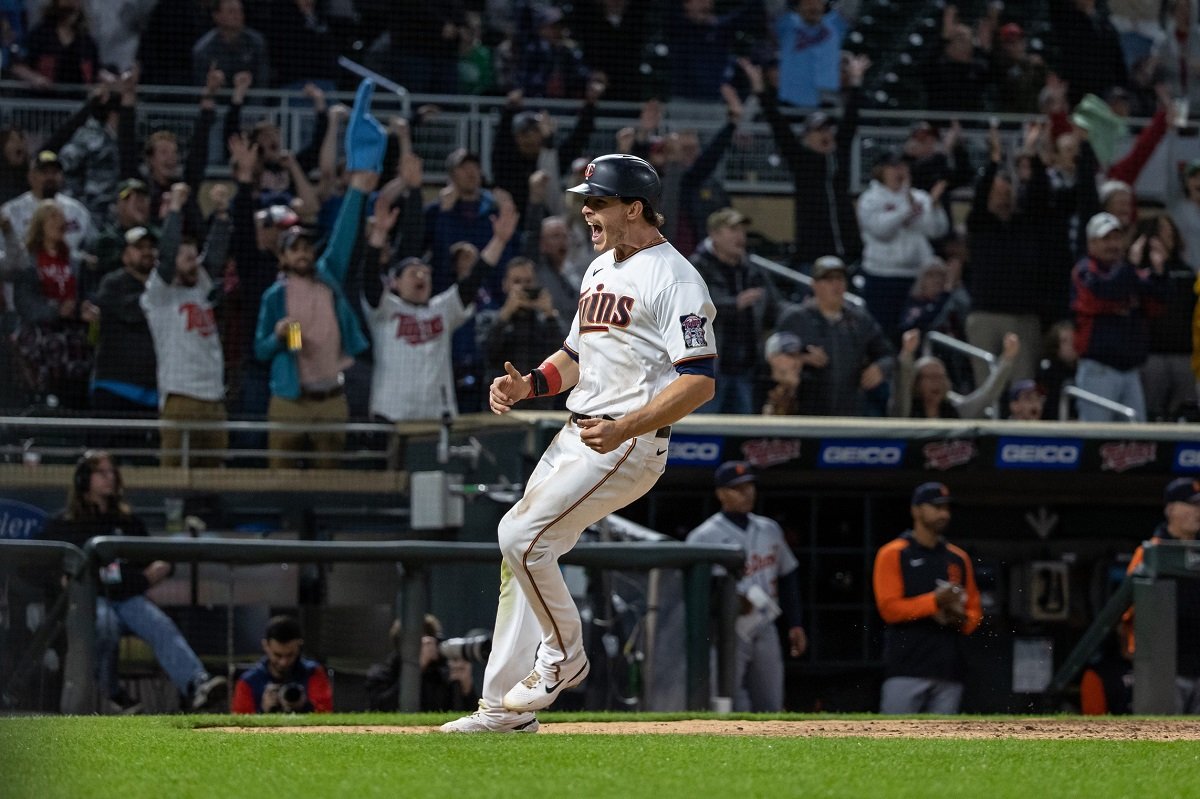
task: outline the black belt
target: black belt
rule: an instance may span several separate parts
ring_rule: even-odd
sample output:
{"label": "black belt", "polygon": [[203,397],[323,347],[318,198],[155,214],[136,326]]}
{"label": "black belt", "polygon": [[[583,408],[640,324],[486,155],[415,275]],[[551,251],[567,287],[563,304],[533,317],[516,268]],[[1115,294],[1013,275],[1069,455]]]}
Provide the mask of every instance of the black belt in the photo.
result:
{"label": "black belt", "polygon": [[[569,421],[572,423],[577,423],[581,420],[586,420],[596,418],[612,421],[616,420],[610,415],[593,416],[571,412]],[[668,438],[671,433],[672,427],[668,425],[658,429],[655,433],[655,438]]]}
{"label": "black belt", "polygon": [[342,396],[344,393],[344,385],[338,385],[326,390],[317,391],[301,389],[301,399],[319,401]]}

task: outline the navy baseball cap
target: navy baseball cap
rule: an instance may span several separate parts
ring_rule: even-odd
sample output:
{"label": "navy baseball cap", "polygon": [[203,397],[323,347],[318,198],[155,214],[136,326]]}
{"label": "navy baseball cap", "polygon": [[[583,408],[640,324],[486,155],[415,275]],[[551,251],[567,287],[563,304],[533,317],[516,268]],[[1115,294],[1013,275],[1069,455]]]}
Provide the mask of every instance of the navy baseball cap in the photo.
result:
{"label": "navy baseball cap", "polygon": [[1007,395],[1009,401],[1015,401],[1023,394],[1032,390],[1041,396],[1045,396],[1045,392],[1035,380],[1031,379],[1023,379],[1013,382],[1009,389]]}
{"label": "navy baseball cap", "polygon": [[721,464],[715,472],[714,483],[717,488],[734,486],[750,482],[755,482],[757,478],[748,462],[742,461],[731,461]]}
{"label": "navy baseball cap", "polygon": [[1177,478],[1169,483],[1166,488],[1164,494],[1165,503],[1180,502],[1195,504],[1200,504],[1200,480],[1189,478]]}
{"label": "navy baseball cap", "polygon": [[915,506],[923,504],[942,505],[948,505],[953,501],[948,487],[944,483],[934,481],[921,484],[913,491],[911,505]]}
{"label": "navy baseball cap", "polygon": [[285,230],[280,240],[280,247],[281,251],[290,249],[302,240],[307,240],[310,244],[315,243],[317,236],[314,230],[299,225],[295,225]]}

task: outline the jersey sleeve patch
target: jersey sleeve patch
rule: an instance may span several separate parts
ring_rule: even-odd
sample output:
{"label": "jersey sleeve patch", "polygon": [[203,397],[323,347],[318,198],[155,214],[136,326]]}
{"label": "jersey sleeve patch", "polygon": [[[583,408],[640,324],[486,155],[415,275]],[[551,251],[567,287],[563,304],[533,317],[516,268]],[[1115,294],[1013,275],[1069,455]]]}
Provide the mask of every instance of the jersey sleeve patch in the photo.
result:
{"label": "jersey sleeve patch", "polygon": [[687,314],[680,317],[680,322],[684,343],[687,349],[703,348],[708,346],[705,333],[706,318],[695,314]]}

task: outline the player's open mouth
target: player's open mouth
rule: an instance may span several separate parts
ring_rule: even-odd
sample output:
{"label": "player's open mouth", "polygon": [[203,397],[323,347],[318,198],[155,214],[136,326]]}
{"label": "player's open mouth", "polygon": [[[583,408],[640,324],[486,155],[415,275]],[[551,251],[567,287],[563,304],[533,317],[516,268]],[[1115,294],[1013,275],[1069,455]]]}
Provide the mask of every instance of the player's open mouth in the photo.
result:
{"label": "player's open mouth", "polygon": [[595,222],[590,223],[591,233],[591,240],[594,242],[598,241],[603,232],[602,224]]}

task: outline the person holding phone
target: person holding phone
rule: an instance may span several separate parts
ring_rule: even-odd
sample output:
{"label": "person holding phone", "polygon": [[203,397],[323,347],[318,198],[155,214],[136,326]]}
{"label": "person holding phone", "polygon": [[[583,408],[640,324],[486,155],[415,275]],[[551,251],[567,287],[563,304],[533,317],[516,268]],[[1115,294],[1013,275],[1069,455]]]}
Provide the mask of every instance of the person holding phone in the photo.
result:
{"label": "person holding phone", "polygon": [[[502,288],[505,294],[505,301],[497,311],[484,313],[478,323],[488,373],[503,372],[505,360],[509,360],[520,369],[532,368],[540,362],[546,352],[552,350],[567,334],[566,323],[556,308],[550,291],[537,283],[536,266],[530,258],[518,257],[508,263]],[[561,409],[566,396],[530,398],[526,405],[531,409]]]}

